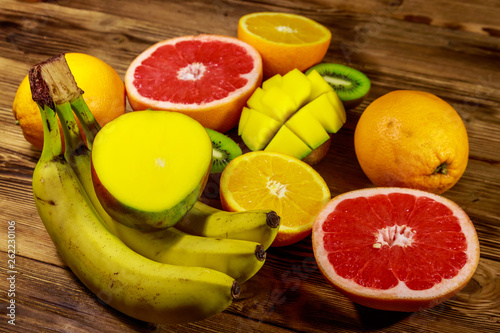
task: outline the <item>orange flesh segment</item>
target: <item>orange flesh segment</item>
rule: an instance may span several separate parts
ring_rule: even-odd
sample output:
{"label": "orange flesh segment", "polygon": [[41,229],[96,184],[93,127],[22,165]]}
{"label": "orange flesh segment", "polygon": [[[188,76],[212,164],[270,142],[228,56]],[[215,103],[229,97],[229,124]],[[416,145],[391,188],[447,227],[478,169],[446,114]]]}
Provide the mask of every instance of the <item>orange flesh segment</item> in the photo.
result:
{"label": "orange flesh segment", "polygon": [[328,37],[328,36],[324,29],[315,25],[310,23],[310,21],[295,17],[283,15],[284,14],[277,15],[270,14],[266,15],[250,16],[245,21],[247,30],[272,42],[287,44],[301,44],[316,43]]}
{"label": "orange flesh segment", "polygon": [[328,260],[340,277],[350,279],[362,286],[378,289],[389,289],[395,287],[402,280],[410,290],[424,290],[429,289],[443,280],[453,278],[467,262],[467,242],[458,219],[448,207],[430,198],[398,193],[392,193],[359,198],[345,199],[328,216],[323,225],[325,250],[328,254]]}
{"label": "orange flesh segment", "polygon": [[103,127],[96,137],[92,155],[94,168],[100,181],[111,194],[121,202],[131,207],[146,211],[161,211],[174,206],[181,201],[201,183],[211,165],[212,147],[210,139],[206,131],[198,122],[183,114],[165,111],[135,111],[124,115],[117,118]]}
{"label": "orange flesh segment", "polygon": [[324,205],[325,189],[318,184],[318,180],[311,174],[304,172],[300,165],[287,162],[282,158],[267,158],[242,160],[237,168],[233,169],[228,187],[232,200],[237,203],[243,210],[260,209],[268,209],[272,207],[282,218],[282,227],[290,227],[302,225],[304,221],[310,221]]}

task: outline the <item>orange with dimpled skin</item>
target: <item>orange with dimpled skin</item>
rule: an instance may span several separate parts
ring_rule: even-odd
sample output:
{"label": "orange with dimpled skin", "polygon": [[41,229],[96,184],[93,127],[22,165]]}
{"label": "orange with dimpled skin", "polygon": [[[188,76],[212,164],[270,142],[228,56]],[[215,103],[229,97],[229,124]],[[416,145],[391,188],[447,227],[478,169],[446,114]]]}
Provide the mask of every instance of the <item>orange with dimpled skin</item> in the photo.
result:
{"label": "orange with dimpled skin", "polygon": [[465,171],[468,162],[469,146],[466,128],[460,116],[452,106],[440,98],[428,92],[405,90],[397,90],[382,96],[372,102],[363,112],[356,127],[354,139],[356,155],[360,165],[367,177],[377,186],[390,186],[414,188],[440,194],[451,188],[460,178]]}

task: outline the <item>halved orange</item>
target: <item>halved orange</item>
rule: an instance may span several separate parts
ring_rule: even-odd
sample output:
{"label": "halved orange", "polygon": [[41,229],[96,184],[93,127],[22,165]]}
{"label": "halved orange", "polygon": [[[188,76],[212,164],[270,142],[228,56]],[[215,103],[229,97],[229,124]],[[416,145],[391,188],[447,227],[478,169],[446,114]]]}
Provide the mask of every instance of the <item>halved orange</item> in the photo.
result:
{"label": "halved orange", "polygon": [[283,75],[296,68],[303,71],[320,62],[324,57],[330,44],[331,38],[331,33],[326,27],[311,19],[304,16],[292,14],[271,12],[259,12],[246,15],[240,18],[238,25],[238,38],[246,42],[256,48],[262,56],[263,64],[264,77],[268,78],[276,74]]}
{"label": "halved orange", "polygon": [[326,183],[319,173],[308,164],[296,158],[280,153],[261,151],[245,153],[231,161],[226,167],[221,175],[220,192],[222,207],[229,211],[243,211],[255,209],[272,209],[281,217],[281,224],[277,237],[271,246],[286,246],[299,241],[310,235],[315,217],[332,196]]}

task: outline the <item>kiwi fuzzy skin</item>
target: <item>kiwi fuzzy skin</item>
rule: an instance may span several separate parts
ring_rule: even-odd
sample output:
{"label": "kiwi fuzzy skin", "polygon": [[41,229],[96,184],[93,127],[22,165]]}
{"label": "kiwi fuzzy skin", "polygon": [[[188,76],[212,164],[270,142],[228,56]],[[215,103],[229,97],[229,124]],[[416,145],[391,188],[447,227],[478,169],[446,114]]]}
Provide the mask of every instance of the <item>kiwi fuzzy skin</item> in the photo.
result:
{"label": "kiwi fuzzy skin", "polygon": [[350,110],[355,108],[358,106],[365,100],[366,96],[368,96],[370,90],[368,90],[366,94],[363,96],[359,98],[351,100],[346,100],[342,101],[343,104],[345,108]]}

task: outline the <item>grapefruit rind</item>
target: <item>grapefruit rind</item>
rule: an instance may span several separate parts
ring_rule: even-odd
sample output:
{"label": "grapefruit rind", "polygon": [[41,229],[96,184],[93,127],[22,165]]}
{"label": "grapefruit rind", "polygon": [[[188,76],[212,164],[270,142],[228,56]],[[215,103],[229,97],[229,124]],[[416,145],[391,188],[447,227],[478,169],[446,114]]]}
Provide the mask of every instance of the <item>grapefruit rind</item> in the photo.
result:
{"label": "grapefruit rind", "polygon": [[[473,224],[466,213],[456,204],[448,199],[425,191],[403,188],[391,188],[375,188],[356,190],[339,195],[330,200],[316,217],[312,231],[312,242],[314,255],[321,272],[330,284],[347,297],[354,302],[375,309],[392,311],[413,312],[430,308],[444,302],[452,297],[468,284],[476,269],[479,261],[479,244],[477,234]],[[394,287],[386,290],[370,288],[362,286],[350,279],[343,278],[337,274],[334,268],[328,261],[328,253],[325,249],[323,239],[325,233],[322,229],[324,221],[340,202],[346,199],[389,193],[406,193],[411,195],[428,197],[444,205],[452,210],[454,216],[458,218],[462,231],[466,238],[467,248],[467,261],[455,277],[448,279],[443,278],[441,282],[426,290],[411,290],[401,281]]]}
{"label": "grapefruit rind", "polygon": [[[127,69],[125,76],[125,85],[129,102],[133,110],[144,110],[148,109],[173,111],[185,114],[200,122],[203,126],[221,132],[226,132],[236,126],[238,122],[243,108],[255,89],[260,86],[262,79],[262,60],[260,55],[256,49],[250,45],[236,38],[227,36],[206,34],[202,34],[197,36],[185,36],[168,39],[157,43],[149,47],[134,59]],[[142,64],[144,60],[149,59],[154,52],[160,47],[166,45],[173,45],[185,41],[194,41],[194,40],[203,42],[216,41],[238,45],[253,59],[253,69],[249,72],[239,76],[248,81],[245,85],[231,92],[228,96],[208,102],[200,104],[196,103],[176,103],[157,100],[141,95],[135,84],[135,74],[136,68]],[[175,84],[175,82],[168,82],[167,84]]]}

